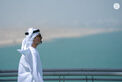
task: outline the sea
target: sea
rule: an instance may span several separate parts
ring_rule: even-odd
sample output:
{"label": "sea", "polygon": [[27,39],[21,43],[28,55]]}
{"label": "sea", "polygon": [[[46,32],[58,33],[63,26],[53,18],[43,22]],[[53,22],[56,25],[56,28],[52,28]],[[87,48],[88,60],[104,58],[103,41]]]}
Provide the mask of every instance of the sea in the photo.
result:
{"label": "sea", "polygon": [[[42,64],[43,69],[52,69],[75,68],[122,68],[122,31],[118,32],[112,32],[99,34],[86,36],[82,37],[70,38],[59,38],[48,42],[44,42],[38,46],[39,54],[40,52],[40,57]],[[0,70],[17,70],[18,68],[18,66],[21,55],[18,51],[17,53],[17,49],[20,49],[21,45],[22,44],[17,44],[19,45],[12,45],[1,47],[0,48]]]}

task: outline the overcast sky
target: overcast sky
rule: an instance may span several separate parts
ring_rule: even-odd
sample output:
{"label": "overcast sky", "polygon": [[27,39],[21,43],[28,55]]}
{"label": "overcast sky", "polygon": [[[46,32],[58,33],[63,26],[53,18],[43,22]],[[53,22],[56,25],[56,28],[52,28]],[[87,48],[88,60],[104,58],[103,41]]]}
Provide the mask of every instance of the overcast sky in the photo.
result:
{"label": "overcast sky", "polygon": [[[122,27],[122,0],[0,0],[0,28],[10,28],[15,27],[13,28],[29,27],[33,27],[31,26],[38,27],[36,26],[43,27],[69,27],[91,27],[89,28],[96,27],[113,27],[117,28],[118,27]],[[113,8],[113,4],[116,3],[116,2],[120,4],[120,9],[116,10]]]}

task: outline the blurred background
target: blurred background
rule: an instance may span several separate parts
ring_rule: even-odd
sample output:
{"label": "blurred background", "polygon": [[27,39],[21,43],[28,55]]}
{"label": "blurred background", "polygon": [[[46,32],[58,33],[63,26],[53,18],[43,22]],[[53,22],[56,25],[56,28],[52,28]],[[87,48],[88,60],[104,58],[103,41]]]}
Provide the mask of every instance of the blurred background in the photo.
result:
{"label": "blurred background", "polygon": [[21,48],[21,43],[25,36],[24,34],[27,30],[29,27],[39,28],[43,37],[43,44],[41,44],[38,48],[43,67],[44,68],[122,68],[122,58],[121,60],[122,54],[122,10],[121,6],[122,4],[122,0],[0,0],[0,69],[18,69],[18,65],[21,54],[17,52],[17,49]]}

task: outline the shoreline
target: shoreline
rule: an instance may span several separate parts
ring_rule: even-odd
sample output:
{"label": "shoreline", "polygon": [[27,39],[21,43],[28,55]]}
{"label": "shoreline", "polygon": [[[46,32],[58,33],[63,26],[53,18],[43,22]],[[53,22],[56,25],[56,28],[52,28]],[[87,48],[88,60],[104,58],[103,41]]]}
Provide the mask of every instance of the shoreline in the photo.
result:
{"label": "shoreline", "polygon": [[[55,40],[53,39],[62,38],[72,38],[79,37],[83,37],[91,35],[101,34],[113,32],[117,32],[122,31],[122,28],[39,28],[43,37],[43,41],[49,42]],[[25,36],[24,34],[27,29],[28,28],[22,28],[24,29],[20,28],[15,28],[17,29],[1,29],[0,32],[1,33],[0,38],[1,38],[0,42],[0,46],[3,46],[15,44],[21,44],[21,42]],[[17,31],[18,30],[20,31]]]}

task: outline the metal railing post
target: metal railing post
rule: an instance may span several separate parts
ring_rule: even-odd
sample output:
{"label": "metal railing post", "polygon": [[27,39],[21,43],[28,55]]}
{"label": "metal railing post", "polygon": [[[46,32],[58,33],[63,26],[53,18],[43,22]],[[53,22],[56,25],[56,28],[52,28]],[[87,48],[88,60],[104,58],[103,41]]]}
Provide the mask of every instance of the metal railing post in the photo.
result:
{"label": "metal railing post", "polygon": [[61,77],[59,74],[59,76],[59,82],[62,82],[60,81]]}
{"label": "metal railing post", "polygon": [[94,76],[90,76],[92,77],[92,82],[94,82]]}
{"label": "metal railing post", "polygon": [[63,76],[63,82],[65,82],[65,76]]}
{"label": "metal railing post", "polygon": [[87,77],[86,75],[86,82],[88,82]]}

